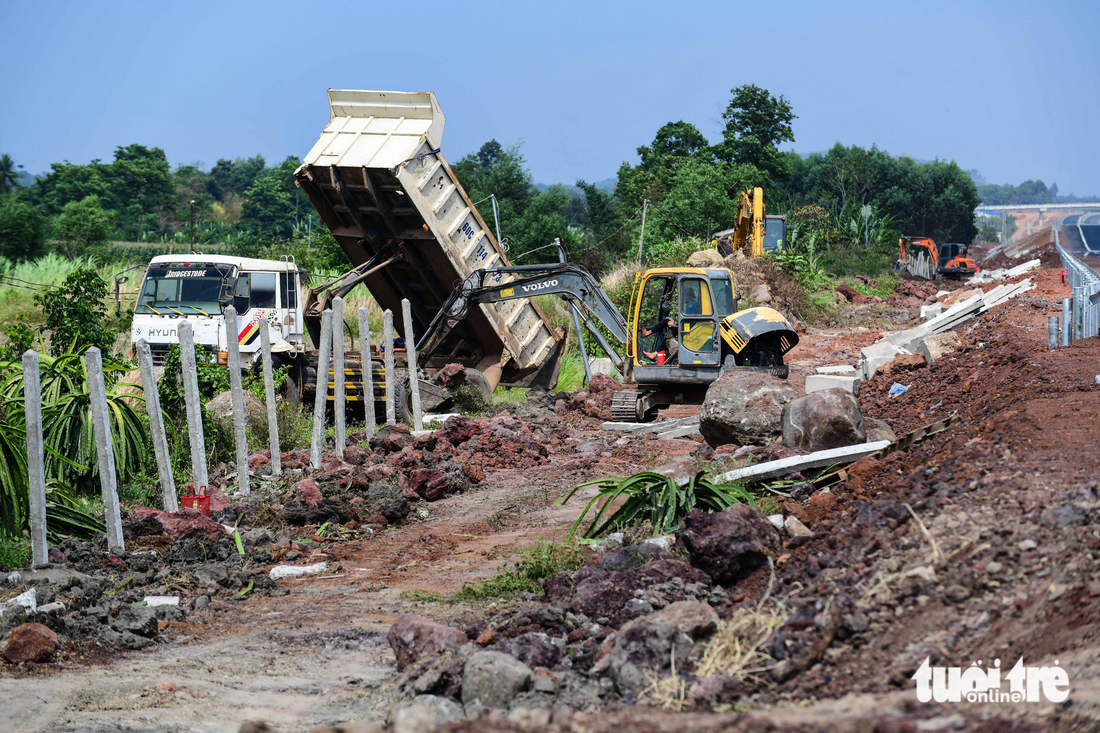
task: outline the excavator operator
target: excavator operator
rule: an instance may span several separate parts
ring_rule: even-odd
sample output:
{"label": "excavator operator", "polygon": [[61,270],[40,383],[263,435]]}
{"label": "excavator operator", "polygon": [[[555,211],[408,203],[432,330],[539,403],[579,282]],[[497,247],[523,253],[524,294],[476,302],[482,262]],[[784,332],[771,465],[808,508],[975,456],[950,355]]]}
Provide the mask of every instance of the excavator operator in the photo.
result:
{"label": "excavator operator", "polygon": [[672,362],[678,357],[679,346],[677,328],[675,321],[666,315],[651,326],[642,326],[641,335],[645,338],[657,332],[658,337],[654,346],[654,351],[650,352],[642,351],[643,355],[648,359],[655,360],[658,352],[662,350],[666,351],[668,362]]}

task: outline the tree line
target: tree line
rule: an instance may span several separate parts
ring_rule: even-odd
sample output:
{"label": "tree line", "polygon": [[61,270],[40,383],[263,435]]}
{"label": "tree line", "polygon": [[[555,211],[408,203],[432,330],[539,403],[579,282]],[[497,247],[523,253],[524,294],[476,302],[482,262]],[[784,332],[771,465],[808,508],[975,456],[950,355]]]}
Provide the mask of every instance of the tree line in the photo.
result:
{"label": "tree line", "polygon": [[192,214],[198,243],[224,243],[250,233],[286,237],[301,227],[301,218],[313,210],[294,185],[293,172],[301,162],[291,155],[275,166],[268,166],[262,155],[232,160],[221,159],[207,171],[196,165],[180,165],[172,170],[163,149],[134,144],[118,147],[110,163],[97,159],[87,164],[53,163],[50,171],[29,186],[22,185],[21,167],[6,154],[0,156],[0,255],[12,260],[36,257],[43,253],[48,241],[66,256],[82,256],[111,240],[159,243],[190,241]]}
{"label": "tree line", "polygon": [[919,162],[871,147],[836,145],[826,152],[807,155],[778,150],[781,144],[795,141],[792,124],[796,117],[789,101],[752,84],[735,88],[723,114],[722,138],[712,144],[694,124],[679,119],[661,126],[650,143],[637,147],[638,162],[622,162],[613,191],[604,190],[585,180],[577,180],[573,188],[560,185],[537,191],[518,144],[506,147],[493,139],[452,166],[474,201],[496,196],[500,226],[514,260],[553,258],[553,252],[531,252],[559,237],[574,259],[598,270],[624,258],[636,257],[642,228],[641,209],[646,201],[645,251],[656,259],[684,238],[703,240],[710,234],[734,226],[738,194],[748,187],[763,186],[768,212],[787,214],[803,244],[816,242],[824,247],[865,248],[876,242],[882,251],[896,247],[897,233],[931,236],[942,241],[971,242],[977,234],[973,211],[981,201],[972,178],[953,161]]}
{"label": "tree line", "polygon": [[[972,211],[982,201],[973,180],[952,161],[919,162],[871,147],[836,145],[828,151],[805,156],[778,148],[795,140],[792,124],[796,117],[790,101],[750,83],[733,89],[722,116],[721,139],[711,143],[690,121],[671,121],[659,128],[651,142],[637,147],[638,161],[621,163],[612,191],[582,180],[538,190],[519,144],[505,145],[493,139],[452,165],[457,176],[492,227],[498,224],[512,259],[522,263],[553,258],[556,253],[539,249],[560,238],[572,259],[600,271],[625,258],[636,258],[646,203],[645,256],[656,260],[685,240],[699,240],[734,225],[739,192],[750,187],[763,186],[769,213],[787,213],[802,246],[857,249],[881,245],[883,252],[898,233],[933,236],[939,240],[969,242],[977,235]],[[9,156],[0,156],[0,255],[15,260],[39,255],[49,240],[55,248],[75,256],[109,240],[187,244],[193,203],[196,242],[225,244],[254,256],[298,237],[312,208],[293,183],[293,172],[301,161],[292,156],[270,167],[262,156],[219,161],[207,171],[200,165],[180,165],[172,170],[163,149],[134,144],[117,148],[112,161],[94,160],[87,164],[57,163],[31,186],[19,186],[22,174]],[[327,251],[338,259],[339,252],[330,242]]]}

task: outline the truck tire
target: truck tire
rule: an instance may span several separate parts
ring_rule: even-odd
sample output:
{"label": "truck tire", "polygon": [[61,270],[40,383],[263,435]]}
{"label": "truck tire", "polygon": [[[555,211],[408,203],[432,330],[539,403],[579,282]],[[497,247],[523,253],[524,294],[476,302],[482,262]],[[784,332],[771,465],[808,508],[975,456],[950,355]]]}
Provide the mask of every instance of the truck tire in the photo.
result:
{"label": "truck tire", "polygon": [[274,367],[288,366],[287,379],[282,388],[281,393],[286,401],[296,410],[300,408],[303,400],[303,360],[296,357],[289,359],[285,359],[277,354],[272,362]]}
{"label": "truck tire", "polygon": [[478,370],[473,368],[466,369],[466,383],[476,387],[481,391],[487,402],[491,402],[493,397],[493,390],[488,380],[483,373]]}
{"label": "truck tire", "polygon": [[414,425],[411,392],[408,388],[405,380],[397,380],[394,385],[395,418],[397,422],[406,425],[410,430],[414,429]]}

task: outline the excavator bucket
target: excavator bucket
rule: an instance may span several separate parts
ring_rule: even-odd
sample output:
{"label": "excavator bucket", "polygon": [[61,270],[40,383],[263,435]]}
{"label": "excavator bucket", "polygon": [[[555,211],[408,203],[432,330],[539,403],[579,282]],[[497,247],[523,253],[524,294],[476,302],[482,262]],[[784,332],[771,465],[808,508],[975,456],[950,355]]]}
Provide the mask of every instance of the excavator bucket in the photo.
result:
{"label": "excavator bucket", "polygon": [[899,240],[899,259],[895,268],[902,279],[915,280],[934,280],[937,272],[937,249],[935,243],[928,237],[908,237],[902,236]]}

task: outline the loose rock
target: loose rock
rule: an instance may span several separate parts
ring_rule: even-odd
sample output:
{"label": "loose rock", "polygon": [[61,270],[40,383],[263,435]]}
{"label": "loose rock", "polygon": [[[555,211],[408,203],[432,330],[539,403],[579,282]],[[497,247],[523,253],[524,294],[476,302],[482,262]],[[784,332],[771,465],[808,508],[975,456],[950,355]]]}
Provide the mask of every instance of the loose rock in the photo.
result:
{"label": "loose rock", "polygon": [[462,701],[468,713],[479,709],[507,710],[518,695],[531,685],[532,671],[529,667],[510,655],[494,651],[481,651],[471,655],[467,660],[462,679]]}
{"label": "loose rock", "polygon": [[783,433],[783,410],[786,405],[797,398],[797,393],[784,380],[757,372],[736,371],[721,377],[710,385],[700,413],[700,432],[707,443],[713,447],[731,443],[739,445],[766,445]]}
{"label": "loose rock", "polygon": [[56,633],[42,624],[34,623],[24,623],[13,630],[2,655],[10,662],[16,664],[26,662],[44,662],[49,660],[60,647],[60,642]]}

